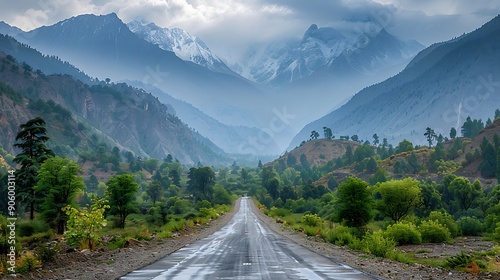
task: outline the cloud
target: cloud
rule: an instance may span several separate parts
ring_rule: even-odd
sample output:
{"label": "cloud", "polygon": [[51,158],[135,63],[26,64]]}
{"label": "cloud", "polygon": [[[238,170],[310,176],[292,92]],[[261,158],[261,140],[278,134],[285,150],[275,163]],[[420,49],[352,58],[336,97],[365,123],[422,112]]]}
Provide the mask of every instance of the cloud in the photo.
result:
{"label": "cloud", "polygon": [[425,44],[446,40],[473,30],[489,20],[500,12],[500,1],[480,0],[348,0],[331,1],[319,0],[187,0],[50,0],[22,1],[0,0],[0,19],[28,31],[39,26],[53,24],[69,17],[85,13],[105,14],[115,12],[125,22],[129,22],[138,16],[154,22],[163,27],[180,27],[204,40],[216,53],[227,56],[241,52],[250,44],[287,38],[300,37],[309,26],[314,23],[320,26],[331,26],[337,28],[344,28],[371,20],[403,39],[415,39]]}

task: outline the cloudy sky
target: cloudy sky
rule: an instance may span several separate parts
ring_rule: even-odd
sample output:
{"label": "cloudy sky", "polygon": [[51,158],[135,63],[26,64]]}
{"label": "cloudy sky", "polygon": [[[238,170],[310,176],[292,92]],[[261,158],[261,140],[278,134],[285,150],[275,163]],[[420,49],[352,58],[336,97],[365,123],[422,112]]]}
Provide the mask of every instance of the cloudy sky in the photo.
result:
{"label": "cloudy sky", "polygon": [[114,12],[125,22],[141,17],[165,27],[180,27],[204,40],[212,50],[219,54],[223,53],[227,54],[236,53],[252,43],[292,37],[300,37],[312,23],[339,28],[353,28],[360,33],[370,32],[370,27],[365,21],[370,20],[403,39],[415,39],[425,45],[449,39],[474,30],[500,13],[500,1],[483,0],[306,0],[87,0],[0,0],[0,19],[25,31],[44,25],[49,25],[72,16],[88,13],[103,14]]}

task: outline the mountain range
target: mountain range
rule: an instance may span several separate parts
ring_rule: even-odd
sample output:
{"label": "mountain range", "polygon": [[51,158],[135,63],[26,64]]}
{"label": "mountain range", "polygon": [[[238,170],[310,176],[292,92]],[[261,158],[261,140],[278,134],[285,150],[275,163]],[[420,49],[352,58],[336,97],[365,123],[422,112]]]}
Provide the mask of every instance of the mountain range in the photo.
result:
{"label": "mountain range", "polygon": [[496,108],[500,107],[499,82],[500,71],[497,66],[500,62],[500,15],[473,32],[445,42],[434,44],[419,53],[405,68],[402,72],[380,83],[371,86],[359,92],[346,104],[327,115],[305,126],[292,142],[289,149],[295,147],[302,141],[308,139],[312,130],[322,131],[322,127],[330,127],[336,135],[358,135],[360,139],[372,140],[372,135],[376,133],[381,138],[386,138],[395,144],[405,138],[423,145],[426,141],[424,134],[426,127],[431,127],[437,134],[448,135],[453,126],[460,132],[464,120],[469,116],[485,120],[493,115]]}
{"label": "mountain range", "polygon": [[[362,139],[370,139],[374,132],[392,142],[407,138],[418,143],[425,143],[422,130],[431,125],[436,132],[446,135],[452,126],[457,127],[468,115],[484,118],[491,114],[498,101],[495,92],[497,70],[491,64],[498,61],[496,33],[498,17],[474,32],[446,42],[435,44],[425,49],[416,41],[404,41],[395,37],[382,28],[371,35],[311,25],[300,39],[277,42],[253,47],[241,61],[226,63],[209,49],[202,40],[179,28],[163,28],[140,18],[126,24],[113,13],[106,15],[81,15],[27,32],[0,21],[0,33],[9,34],[22,42],[20,50],[4,51],[17,44],[9,36],[0,41],[1,50],[47,74],[66,74],[91,86],[108,77],[114,83],[123,81],[151,93],[162,103],[167,114],[177,116],[193,130],[199,132],[228,153],[277,154],[286,149],[290,149],[309,138],[311,130],[322,131],[322,127],[331,127],[335,135],[357,135]],[[32,53],[36,50],[43,52],[42,58]],[[289,147],[290,139],[296,135]]]}
{"label": "mountain range", "polygon": [[[2,137],[0,137],[1,145],[9,152],[14,154],[13,145],[19,125],[36,116],[41,116],[46,120],[49,134],[52,139],[49,144],[58,154],[75,157],[95,145],[97,141],[129,151],[143,158],[154,157],[163,160],[169,153],[183,163],[192,165],[201,162],[208,164],[219,164],[225,161],[229,164],[231,161],[222,150],[207,139],[191,129],[178,118],[170,113],[167,107],[151,94],[125,84],[115,84],[102,81],[92,85],[85,84],[67,75],[46,75],[39,70],[35,71],[26,63],[18,64],[12,56],[0,53],[0,96]],[[51,60],[39,54],[39,60]],[[27,48],[19,44],[18,49]]]}

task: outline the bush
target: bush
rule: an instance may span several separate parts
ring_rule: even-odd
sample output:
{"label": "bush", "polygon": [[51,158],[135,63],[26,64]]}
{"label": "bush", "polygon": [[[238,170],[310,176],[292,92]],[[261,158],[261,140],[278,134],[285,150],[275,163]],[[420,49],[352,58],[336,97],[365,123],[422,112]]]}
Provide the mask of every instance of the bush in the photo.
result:
{"label": "bush", "polygon": [[307,215],[303,215],[300,222],[308,226],[315,227],[321,225],[322,223],[321,217],[320,217],[316,214],[305,214]]}
{"label": "bush", "polygon": [[482,234],[483,230],[483,226],[481,222],[475,217],[461,217],[458,222],[462,235],[469,236],[479,236]]}
{"label": "bush", "polygon": [[19,237],[25,237],[30,236],[37,233],[45,232],[49,230],[49,228],[46,224],[39,220],[22,220],[17,223],[17,228],[19,235]]}
{"label": "bush", "polygon": [[333,229],[322,232],[322,237],[328,242],[334,244],[338,246],[343,246],[355,243],[357,238],[354,236],[351,229],[345,226],[339,226],[341,225],[337,226]]}
{"label": "bush", "polygon": [[434,211],[430,212],[428,219],[428,220],[432,220],[442,225],[448,229],[450,233],[452,238],[454,238],[458,236],[459,232],[459,228],[453,217],[447,212],[444,210],[440,211]]}
{"label": "bush", "polygon": [[215,209],[213,208],[201,208],[199,209],[200,215],[200,217],[206,217],[211,219],[215,219],[217,218],[217,214]]}
{"label": "bush", "polygon": [[320,229],[316,227],[306,226],[303,230],[304,233],[308,236],[315,236],[319,234],[320,234],[321,230]]}
{"label": "bush", "polygon": [[431,220],[429,221],[425,221],[417,228],[420,232],[422,237],[422,241],[426,243],[435,243],[448,242],[451,240],[451,236],[450,232],[447,228],[435,221]]}
{"label": "bush", "polygon": [[392,238],[384,237],[383,231],[378,231],[371,234],[369,232],[362,241],[362,246],[364,251],[372,254],[378,257],[382,257],[386,258],[390,257],[393,253],[396,243]]}
{"label": "bush", "polygon": [[212,205],[209,201],[205,200],[200,200],[196,202],[196,210],[198,210],[202,208],[211,208],[212,206]]}
{"label": "bush", "polygon": [[385,236],[394,240],[399,245],[416,245],[422,243],[422,238],[421,234],[413,223],[398,223],[393,225],[389,226],[385,232]]}
{"label": "bush", "polygon": [[16,272],[21,273],[32,271],[41,266],[40,262],[34,255],[29,252],[25,253],[27,254],[21,256],[16,265]]}
{"label": "bush", "polygon": [[60,253],[61,249],[60,245],[57,243],[53,245],[48,244],[46,243],[41,243],[37,248],[36,253],[41,261],[44,262],[50,262],[54,261],[56,256]]}
{"label": "bush", "polygon": [[464,269],[471,263],[476,263],[480,268],[484,269],[486,268],[486,264],[485,264],[481,261],[475,260],[472,255],[467,254],[465,251],[461,251],[461,253],[455,256],[447,258],[444,264],[445,267],[451,269],[459,269],[463,270]]}
{"label": "bush", "polygon": [[112,237],[108,244],[108,248],[111,250],[114,250],[124,248],[127,240],[126,238],[119,236],[121,237]]}

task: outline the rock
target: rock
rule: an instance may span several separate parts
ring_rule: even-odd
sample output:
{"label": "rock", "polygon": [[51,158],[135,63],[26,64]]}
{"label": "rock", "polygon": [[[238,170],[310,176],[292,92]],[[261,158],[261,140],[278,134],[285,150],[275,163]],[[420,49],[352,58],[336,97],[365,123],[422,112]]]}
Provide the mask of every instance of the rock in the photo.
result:
{"label": "rock", "polygon": [[88,255],[92,252],[88,249],[85,249],[79,252],[85,255]]}
{"label": "rock", "polygon": [[78,251],[74,248],[68,248],[66,251],[66,253],[70,253]]}

